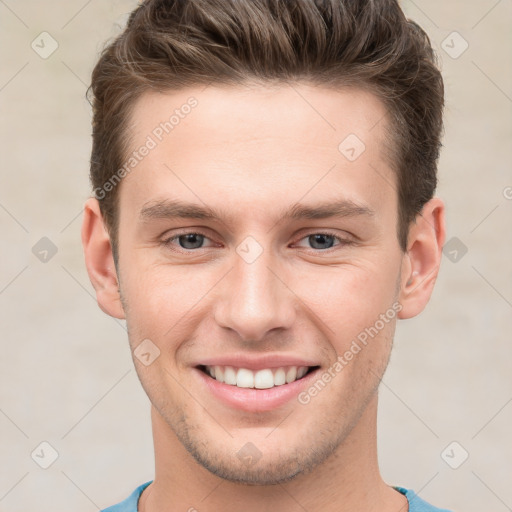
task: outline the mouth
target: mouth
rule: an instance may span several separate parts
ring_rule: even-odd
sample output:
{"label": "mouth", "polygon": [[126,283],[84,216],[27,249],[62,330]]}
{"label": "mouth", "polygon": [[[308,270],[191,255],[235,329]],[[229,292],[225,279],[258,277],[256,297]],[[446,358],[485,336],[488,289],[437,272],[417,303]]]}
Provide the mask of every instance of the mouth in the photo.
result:
{"label": "mouth", "polygon": [[216,366],[204,365],[200,365],[196,367],[211,379],[234,388],[240,388],[262,390],[288,385],[303,379],[310,374],[320,368],[319,366],[286,366],[275,368],[264,368],[255,370],[239,367],[214,365]]}

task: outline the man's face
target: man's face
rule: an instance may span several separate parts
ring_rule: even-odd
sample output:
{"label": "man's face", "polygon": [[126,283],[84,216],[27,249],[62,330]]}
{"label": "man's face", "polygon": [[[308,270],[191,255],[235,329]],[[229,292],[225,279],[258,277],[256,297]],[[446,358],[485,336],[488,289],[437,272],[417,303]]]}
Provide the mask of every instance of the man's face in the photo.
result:
{"label": "man's face", "polygon": [[[132,351],[145,340],[146,357],[133,357],[139,377],[153,405],[160,428],[174,433],[199,463],[223,478],[250,483],[279,483],[322,462],[366,421],[364,413],[376,404],[376,388],[388,362],[396,320],[395,314],[403,256],[398,245],[396,180],[384,153],[385,108],[373,95],[358,90],[332,90],[295,85],[275,87],[198,88],[165,94],[145,94],[136,104],[131,123],[132,151],[147,143],[148,134],[157,143],[120,185],[119,250],[119,280]],[[198,101],[167,134],[155,129],[191,98]],[[212,210],[218,217],[176,217],[178,200],[180,205]],[[340,205],[338,213],[327,216],[313,213],[328,203]],[[308,373],[297,381],[294,367],[307,367]],[[215,365],[218,377],[231,383],[219,382],[208,374]]]}

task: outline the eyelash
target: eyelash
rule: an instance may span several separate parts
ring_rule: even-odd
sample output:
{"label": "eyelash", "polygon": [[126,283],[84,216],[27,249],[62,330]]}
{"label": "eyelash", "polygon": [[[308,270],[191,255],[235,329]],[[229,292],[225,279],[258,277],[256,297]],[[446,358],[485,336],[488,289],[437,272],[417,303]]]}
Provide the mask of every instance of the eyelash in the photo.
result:
{"label": "eyelash", "polygon": [[[354,241],[348,239],[342,238],[334,233],[327,230],[327,231],[312,232],[302,236],[298,241],[300,241],[313,235],[324,235],[332,237],[340,243],[327,249],[319,249],[309,248],[309,250],[318,253],[328,253],[341,247],[355,245]],[[204,236],[205,238],[210,239],[206,234],[200,231],[186,231],[176,234],[169,238],[162,240],[162,245],[166,247],[171,247],[173,241],[177,240],[179,237],[191,234]],[[183,254],[188,254],[199,251],[202,249],[208,249],[202,247],[195,249],[185,249],[180,247],[179,249],[173,248],[170,250]]]}

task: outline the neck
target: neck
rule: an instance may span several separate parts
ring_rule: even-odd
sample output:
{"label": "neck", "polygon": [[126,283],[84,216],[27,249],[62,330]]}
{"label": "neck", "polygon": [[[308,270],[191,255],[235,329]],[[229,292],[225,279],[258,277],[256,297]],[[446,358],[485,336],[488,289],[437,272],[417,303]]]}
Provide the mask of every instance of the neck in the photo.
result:
{"label": "neck", "polygon": [[341,445],[336,448],[330,457],[308,474],[299,474],[293,480],[280,484],[264,486],[235,483],[219,478],[200,465],[186,450],[159,413],[152,406],[152,420],[155,454],[155,477],[153,483],[146,488],[139,501],[139,512],[176,511],[180,510],[210,512],[221,510],[225,512],[236,512],[242,508],[247,512],[260,512],[264,510],[278,510],[282,512],[295,512],[301,510],[329,512],[345,512],[359,510],[370,512],[408,512],[407,499],[382,481],[378,467],[376,433],[377,395],[375,395],[356,425]]}

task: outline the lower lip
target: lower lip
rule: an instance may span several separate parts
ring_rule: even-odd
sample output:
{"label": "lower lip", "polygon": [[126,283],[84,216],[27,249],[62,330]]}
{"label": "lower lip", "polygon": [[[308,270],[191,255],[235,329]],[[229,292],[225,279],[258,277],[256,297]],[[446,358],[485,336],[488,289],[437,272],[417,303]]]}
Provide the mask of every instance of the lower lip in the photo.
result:
{"label": "lower lip", "polygon": [[237,409],[249,412],[260,412],[269,411],[277,408],[296,398],[301,391],[308,387],[319,370],[319,367],[302,378],[291,383],[273,387],[266,389],[242,388],[235,386],[222,383],[207,375],[202,371],[194,367],[194,371],[210,392],[216,397],[229,406]]}

